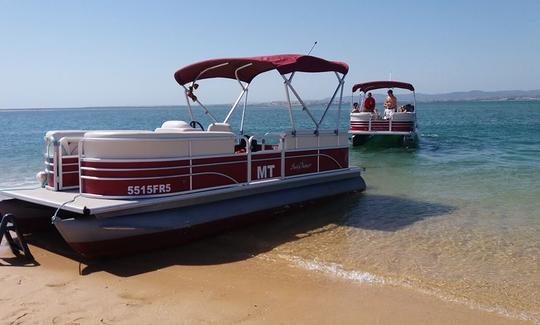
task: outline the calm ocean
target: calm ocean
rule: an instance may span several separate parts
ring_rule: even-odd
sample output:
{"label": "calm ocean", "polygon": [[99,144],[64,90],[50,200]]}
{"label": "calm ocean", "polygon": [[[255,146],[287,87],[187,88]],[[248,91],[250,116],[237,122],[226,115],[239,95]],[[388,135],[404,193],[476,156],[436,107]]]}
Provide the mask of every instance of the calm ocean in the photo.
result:
{"label": "calm ocean", "polygon": [[[273,247],[263,255],[269,259],[284,259],[293,265],[355,281],[409,287],[444,299],[461,302],[476,308],[491,310],[514,317],[540,321],[540,102],[475,102],[419,103],[418,117],[421,139],[417,149],[372,147],[350,149],[350,164],[365,167],[364,175],[368,186],[366,193],[346,195],[336,200],[288,214],[265,225],[260,241]],[[165,120],[188,119],[184,107],[148,108],[53,109],[0,111],[0,152],[1,188],[34,185],[34,174],[42,168],[42,144],[45,131],[56,129],[155,129]],[[252,107],[247,110],[247,131],[277,130],[288,121],[286,110],[280,107]],[[265,234],[281,234],[288,239],[278,243]],[[216,116],[224,116],[226,107],[213,107]],[[346,112],[341,122],[342,128],[348,126]],[[307,127],[310,121],[304,116],[297,115]]]}

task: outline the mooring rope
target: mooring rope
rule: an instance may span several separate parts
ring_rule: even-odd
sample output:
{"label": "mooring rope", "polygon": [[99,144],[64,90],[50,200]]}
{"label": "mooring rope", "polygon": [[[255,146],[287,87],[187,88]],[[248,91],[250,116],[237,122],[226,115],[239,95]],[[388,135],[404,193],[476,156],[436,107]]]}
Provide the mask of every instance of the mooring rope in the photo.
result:
{"label": "mooring rope", "polygon": [[73,203],[77,198],[81,196],[81,194],[77,194],[70,200],[65,202],[57,208],[54,214],[51,219],[51,223],[54,225],[58,217],[58,214],[61,209],[66,205],[70,203]]}

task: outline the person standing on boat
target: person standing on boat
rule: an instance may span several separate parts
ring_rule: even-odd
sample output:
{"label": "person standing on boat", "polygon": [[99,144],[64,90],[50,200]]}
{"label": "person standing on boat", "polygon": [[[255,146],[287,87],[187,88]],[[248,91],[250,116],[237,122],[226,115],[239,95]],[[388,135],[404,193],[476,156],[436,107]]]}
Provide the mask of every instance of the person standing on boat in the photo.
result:
{"label": "person standing on boat", "polygon": [[387,119],[391,118],[392,115],[396,112],[397,108],[397,98],[393,95],[393,90],[389,89],[387,93],[387,96],[384,102],[385,111],[384,112],[384,118]]}
{"label": "person standing on boat", "polygon": [[371,92],[370,91],[367,95],[366,99],[364,101],[364,111],[372,113],[376,110],[375,109],[376,103],[374,97],[373,97]]}

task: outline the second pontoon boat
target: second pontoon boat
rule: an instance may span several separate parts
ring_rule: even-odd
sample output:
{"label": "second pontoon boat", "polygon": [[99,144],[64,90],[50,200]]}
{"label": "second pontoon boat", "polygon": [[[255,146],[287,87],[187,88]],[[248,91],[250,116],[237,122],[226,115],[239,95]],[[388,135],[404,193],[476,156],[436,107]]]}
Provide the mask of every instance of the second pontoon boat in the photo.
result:
{"label": "second pontoon boat", "polygon": [[[361,92],[360,99],[360,103],[362,103],[362,109],[351,112],[349,133],[351,134],[353,145],[361,145],[376,137],[383,138],[393,138],[398,140],[400,144],[409,145],[414,145],[418,141],[416,119],[416,109],[415,90],[413,84],[395,81],[372,81],[363,83],[355,84],[352,89],[353,95],[357,91]],[[412,103],[405,104],[398,107],[396,102],[396,107],[392,109],[379,112],[374,106],[370,111],[365,109],[366,94],[372,91],[380,89],[392,89],[394,88],[410,90],[413,94]]]}

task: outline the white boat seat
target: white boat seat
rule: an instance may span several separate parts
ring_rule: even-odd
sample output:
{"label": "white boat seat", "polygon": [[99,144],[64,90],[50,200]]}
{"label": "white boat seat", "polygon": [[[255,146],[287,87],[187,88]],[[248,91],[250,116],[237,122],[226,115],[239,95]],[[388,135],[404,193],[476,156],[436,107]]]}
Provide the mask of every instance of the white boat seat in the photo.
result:
{"label": "white boat seat", "polygon": [[297,130],[294,136],[291,131],[286,132],[285,141],[285,150],[306,149],[312,149],[328,147],[333,147],[343,145],[348,145],[348,136],[347,132],[339,132],[336,136],[334,130],[320,130],[318,135],[314,134],[314,130]]}
{"label": "white boat seat", "polygon": [[155,132],[192,132],[201,131],[201,130],[191,127],[187,122],[179,120],[170,120],[172,121],[167,121],[163,123],[161,127],[155,129]]}
{"label": "white boat seat", "polygon": [[231,132],[209,131],[185,132],[177,132],[173,130],[156,132],[144,130],[135,131],[129,130],[122,130],[118,131],[92,131],[84,133],[84,138],[87,139],[91,138],[94,139],[104,138],[119,139],[177,139],[192,138],[196,139],[217,138],[235,138],[235,135]]}
{"label": "white boat seat", "polygon": [[367,121],[376,119],[376,114],[369,112],[361,112],[357,113],[351,113],[350,116],[352,121]]}
{"label": "white boat seat", "polygon": [[57,141],[64,137],[81,137],[88,131],[80,130],[66,130],[60,131],[52,130],[54,131],[50,131],[46,132],[45,139],[52,139],[56,141]]}
{"label": "white boat seat", "polygon": [[230,125],[231,124],[225,123],[211,123],[208,127],[208,131],[219,131],[228,132],[232,132]]}
{"label": "white boat seat", "polygon": [[415,119],[415,113],[411,112],[397,112],[392,114],[392,121],[414,121]]}
{"label": "white boat seat", "polygon": [[230,132],[209,131],[187,132],[179,132],[175,131],[167,132],[137,131],[93,131],[85,133],[84,140],[84,157],[89,158],[112,159],[152,159],[171,158],[195,156],[204,156],[234,153],[234,149],[235,135]]}

